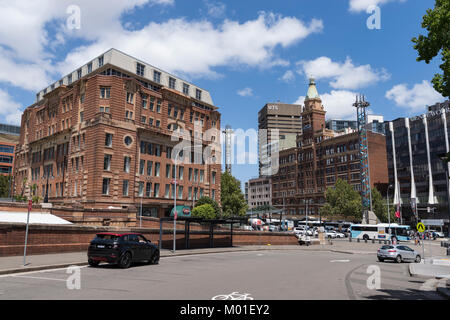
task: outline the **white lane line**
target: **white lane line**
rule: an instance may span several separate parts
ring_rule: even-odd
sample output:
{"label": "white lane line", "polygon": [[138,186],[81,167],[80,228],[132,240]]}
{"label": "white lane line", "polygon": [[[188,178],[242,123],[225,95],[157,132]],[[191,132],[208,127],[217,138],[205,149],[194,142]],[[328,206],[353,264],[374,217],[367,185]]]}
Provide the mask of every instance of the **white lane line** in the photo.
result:
{"label": "white lane line", "polygon": [[329,261],[332,263],[336,262],[345,263],[350,262],[350,260],[333,260]]}
{"label": "white lane line", "polygon": [[24,276],[18,276],[14,275],[11,277],[20,278],[34,279],[43,280],[49,280],[58,281],[62,281],[66,282],[68,280],[64,279],[60,279],[50,278],[40,277]]}
{"label": "white lane line", "polygon": [[[66,268],[61,268],[51,269],[32,271],[28,271],[28,273],[25,269],[24,272],[19,273],[15,273],[11,274],[0,275],[0,278],[12,277],[16,277],[29,274],[41,273],[57,271],[66,270],[68,269],[68,267]],[[88,267],[87,265],[85,266],[78,266],[80,269]]]}

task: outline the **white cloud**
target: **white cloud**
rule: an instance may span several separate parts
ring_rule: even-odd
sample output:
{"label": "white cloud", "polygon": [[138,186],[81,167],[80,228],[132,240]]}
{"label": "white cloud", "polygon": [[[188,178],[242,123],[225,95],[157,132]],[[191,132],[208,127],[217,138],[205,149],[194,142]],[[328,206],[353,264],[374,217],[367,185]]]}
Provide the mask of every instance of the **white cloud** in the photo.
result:
{"label": "white cloud", "polygon": [[0,116],[4,117],[8,124],[16,125],[20,126],[21,122],[22,110],[21,112],[22,107],[19,103],[15,102],[9,94],[5,90],[0,89]]}
{"label": "white cloud", "polygon": [[295,80],[295,75],[293,71],[291,70],[289,70],[285,72],[282,77],[281,77],[278,79],[284,82],[289,83]]}
{"label": "white cloud", "polygon": [[331,79],[330,86],[336,89],[348,89],[352,90],[369,86],[381,81],[386,81],[390,76],[385,69],[375,70],[369,65],[356,66],[348,56],[344,63],[334,62],[330,58],[322,56],[314,60],[306,61],[300,61],[296,64],[301,68],[298,72],[305,75],[307,77],[313,77],[318,80],[321,79]]}
{"label": "white cloud", "polygon": [[248,97],[253,96],[253,89],[248,87],[245,88],[237,91],[237,94],[243,97]]}
{"label": "white cloud", "polygon": [[366,11],[369,7],[374,6],[379,6],[386,3],[391,2],[404,2],[407,0],[350,0],[349,5],[349,10],[353,12],[359,12]]}
{"label": "white cloud", "polygon": [[139,30],[107,33],[91,45],[80,47],[69,54],[61,64],[61,68],[66,72],[73,69],[104,51],[112,47],[119,49],[170,72],[194,76],[217,76],[213,68],[224,66],[237,66],[242,65],[261,68],[281,65],[285,66],[289,63],[279,58],[274,53],[277,46],[286,47],[291,46],[313,33],[320,32],[323,27],[322,22],[314,19],[307,25],[295,18],[283,17],[270,13],[261,12],[257,19],[241,23],[229,20],[225,20],[222,25],[216,27],[210,22],[204,20],[200,21],[188,21],[184,19],[172,19],[162,23],[151,23]]}
{"label": "white cloud", "polygon": [[[326,112],[326,118],[331,119],[356,120],[356,110],[354,106],[353,108],[353,103],[355,103],[357,93],[355,92],[344,90],[333,90],[329,93],[321,94],[320,96],[322,100],[323,105]],[[304,105],[305,96],[300,96],[294,104]]]}
{"label": "white cloud", "polygon": [[207,9],[208,15],[214,18],[219,18],[224,16],[226,10],[226,6],[225,4],[221,2],[217,2],[206,0],[204,2]]}
{"label": "white cloud", "polygon": [[411,113],[415,112],[426,111],[426,106],[432,105],[438,102],[442,102],[444,99],[441,94],[435,91],[435,90],[428,81],[424,80],[423,79],[422,83],[416,84],[409,90],[407,84],[400,84],[395,86],[390,90],[386,92],[386,98],[395,102],[397,106],[407,109],[409,109]]}

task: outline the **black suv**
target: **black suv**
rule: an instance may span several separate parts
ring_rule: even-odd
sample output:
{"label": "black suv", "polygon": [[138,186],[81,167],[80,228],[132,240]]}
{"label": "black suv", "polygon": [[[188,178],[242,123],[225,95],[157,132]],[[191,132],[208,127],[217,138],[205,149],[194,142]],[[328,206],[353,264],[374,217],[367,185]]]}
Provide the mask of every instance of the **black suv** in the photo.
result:
{"label": "black suv", "polygon": [[100,262],[104,262],[117,264],[122,268],[129,268],[132,262],[145,261],[150,264],[159,264],[160,253],[158,247],[145,238],[142,234],[136,233],[116,234],[118,233],[98,233],[93,241],[92,240],[88,249],[88,262],[90,266],[98,266]]}

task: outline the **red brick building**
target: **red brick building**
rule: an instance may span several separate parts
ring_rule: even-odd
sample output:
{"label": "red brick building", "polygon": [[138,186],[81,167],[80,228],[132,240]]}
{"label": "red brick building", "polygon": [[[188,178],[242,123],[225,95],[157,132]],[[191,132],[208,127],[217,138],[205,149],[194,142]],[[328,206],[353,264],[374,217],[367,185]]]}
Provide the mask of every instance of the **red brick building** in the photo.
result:
{"label": "red brick building", "polygon": [[[57,205],[90,208],[126,207],[133,206],[139,209],[142,204],[144,214],[156,217],[170,216],[176,192],[177,205],[190,206],[201,196],[208,196],[220,202],[220,189],[221,167],[218,161],[210,164],[210,158],[200,157],[193,162],[194,155],[193,140],[199,136],[198,153],[212,150],[211,155],[221,160],[220,137],[220,116],[207,91],[114,49],[113,48],[37,94],[37,102],[25,110],[22,117],[22,126],[15,167],[15,192],[19,193],[23,187],[26,195],[44,198],[48,192],[49,202]],[[182,161],[175,168],[173,160],[181,143],[183,143]],[[172,138],[177,131],[183,138]],[[177,190],[174,190],[173,179],[177,179]]]}
{"label": "red brick building", "polygon": [[[308,215],[319,218],[319,209],[325,204],[325,195],[327,188],[332,187],[339,178],[347,181],[356,190],[361,191],[359,147],[359,136],[357,132],[338,133],[325,128],[325,116],[326,112],[316,88],[314,81],[311,81],[302,114],[303,132],[297,138],[297,147],[280,151],[279,156],[279,168],[278,173],[272,176],[272,204],[278,207],[285,206],[287,216],[298,218],[305,215],[307,209]],[[368,131],[368,137],[371,187],[388,184],[386,145],[384,134],[375,133]]]}

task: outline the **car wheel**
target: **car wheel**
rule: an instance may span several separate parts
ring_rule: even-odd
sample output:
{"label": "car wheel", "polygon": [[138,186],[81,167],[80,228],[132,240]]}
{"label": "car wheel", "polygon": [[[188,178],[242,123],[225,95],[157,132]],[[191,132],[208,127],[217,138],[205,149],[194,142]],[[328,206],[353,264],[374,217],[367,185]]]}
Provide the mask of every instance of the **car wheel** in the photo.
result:
{"label": "car wheel", "polygon": [[420,263],[421,261],[421,256],[419,255],[417,255],[415,261],[416,263]]}
{"label": "car wheel", "polygon": [[99,265],[100,261],[92,260],[93,259],[88,259],[88,264],[93,267],[97,267]]}
{"label": "car wheel", "polygon": [[159,264],[160,254],[159,250],[156,250],[154,254],[153,255],[150,260],[150,264],[157,265],[155,264]]}
{"label": "car wheel", "polygon": [[402,261],[402,257],[399,255],[398,255],[395,260],[397,263],[401,263]]}
{"label": "car wheel", "polygon": [[119,267],[125,269],[130,267],[132,261],[131,260],[131,254],[128,252],[127,252],[123,254],[119,261]]}
{"label": "car wheel", "polygon": [[363,237],[363,240],[369,240],[370,239],[368,235],[366,233]]}

